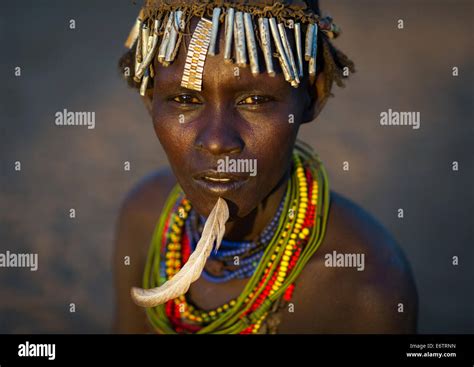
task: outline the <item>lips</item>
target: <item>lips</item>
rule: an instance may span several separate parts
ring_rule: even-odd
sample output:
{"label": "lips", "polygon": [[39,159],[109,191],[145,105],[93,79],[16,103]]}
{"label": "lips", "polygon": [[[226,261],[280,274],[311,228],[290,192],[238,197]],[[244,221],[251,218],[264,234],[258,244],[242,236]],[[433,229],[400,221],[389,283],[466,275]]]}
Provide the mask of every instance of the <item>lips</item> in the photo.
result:
{"label": "lips", "polygon": [[192,179],[203,189],[208,192],[213,193],[217,195],[222,195],[231,192],[236,191],[240,188],[247,182],[249,178],[249,174],[240,174],[224,172],[221,172],[213,170],[208,170],[195,174]]}

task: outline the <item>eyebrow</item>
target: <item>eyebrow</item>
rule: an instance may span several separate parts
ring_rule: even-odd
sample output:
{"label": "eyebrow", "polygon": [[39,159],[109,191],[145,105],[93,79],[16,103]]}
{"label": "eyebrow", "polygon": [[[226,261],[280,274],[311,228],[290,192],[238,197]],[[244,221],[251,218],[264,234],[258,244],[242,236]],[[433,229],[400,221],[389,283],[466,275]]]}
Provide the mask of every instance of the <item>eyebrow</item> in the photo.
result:
{"label": "eyebrow", "polygon": [[180,82],[178,83],[173,82],[169,81],[166,81],[162,83],[159,83],[158,87],[158,91],[168,94],[181,94],[197,92],[198,91],[193,91],[193,90],[182,87]]}
{"label": "eyebrow", "polygon": [[[264,82],[256,77],[249,78],[231,79],[233,82],[226,82],[222,83],[222,91],[229,92],[235,95],[237,95],[243,91],[251,93],[252,92],[266,94],[270,94],[284,98],[287,94],[286,84],[280,85],[274,85],[277,83],[268,82]],[[192,93],[205,95],[207,91],[211,91],[211,87],[204,79],[203,84],[202,92],[195,91],[181,86],[181,79],[174,76],[172,77],[168,77],[156,80],[158,83],[158,92],[165,94],[192,94]],[[281,83],[285,83],[283,79]]]}

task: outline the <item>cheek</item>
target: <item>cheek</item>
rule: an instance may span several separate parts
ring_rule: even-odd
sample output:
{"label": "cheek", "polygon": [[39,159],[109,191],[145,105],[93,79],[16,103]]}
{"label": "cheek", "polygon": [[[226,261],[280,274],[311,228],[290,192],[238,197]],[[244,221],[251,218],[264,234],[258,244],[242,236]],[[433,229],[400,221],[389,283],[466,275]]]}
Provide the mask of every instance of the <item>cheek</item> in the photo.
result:
{"label": "cheek", "polygon": [[188,142],[182,140],[187,138],[182,132],[182,127],[172,118],[168,118],[160,113],[159,117],[153,118],[153,125],[154,131],[167,157],[173,170],[177,175],[176,168],[183,167],[183,162],[185,159],[185,150],[188,144]]}
{"label": "cheek", "polygon": [[283,104],[272,109],[268,109],[267,113],[259,113],[258,116],[250,113],[244,113],[243,116],[247,121],[251,121],[251,128],[245,139],[246,144],[252,151],[259,152],[257,155],[271,162],[272,160],[279,161],[285,156],[293,144],[297,134],[302,115],[300,109],[293,108],[291,104]]}
{"label": "cheek", "polygon": [[[289,169],[292,157],[292,153],[298,129],[296,123],[289,123],[280,115],[279,117],[280,121],[271,121],[274,123],[267,127],[259,129],[255,137],[251,142],[253,150],[251,155],[257,157],[257,190],[262,197],[267,195],[276,185]],[[259,145],[258,141],[263,141]]]}
{"label": "cheek", "polygon": [[265,185],[265,180],[267,185],[271,186],[276,185],[289,168],[292,158],[292,153],[295,142],[302,117],[302,109],[294,104],[285,104],[276,111],[269,113],[265,124],[263,124],[258,134],[264,143],[260,144],[255,148],[259,150],[258,156],[261,158],[258,161],[262,174],[259,181],[261,180],[261,185]]}
{"label": "cheek", "polygon": [[170,109],[167,102],[162,103],[156,100],[153,105],[152,120],[155,133],[166,153],[183,151],[189,144],[192,137],[189,130],[187,131],[185,122],[188,116],[182,113],[178,113],[175,109]]}
{"label": "cheek", "polygon": [[259,155],[260,159],[258,159],[259,173],[261,172],[259,179],[261,185],[267,185],[272,186],[276,184],[285,173],[289,167],[291,160],[293,147],[295,140],[295,135],[292,131],[288,131],[278,136],[273,135],[271,141],[266,147],[266,149],[261,151]]}

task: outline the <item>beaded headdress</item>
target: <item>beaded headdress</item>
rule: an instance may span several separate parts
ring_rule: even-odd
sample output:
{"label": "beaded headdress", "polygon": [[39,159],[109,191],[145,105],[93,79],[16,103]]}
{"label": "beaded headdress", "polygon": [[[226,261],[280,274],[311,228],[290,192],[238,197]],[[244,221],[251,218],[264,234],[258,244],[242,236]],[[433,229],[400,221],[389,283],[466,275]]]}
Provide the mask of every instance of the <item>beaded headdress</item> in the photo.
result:
{"label": "beaded headdress", "polygon": [[[189,34],[190,22],[193,17],[200,18],[189,43],[181,83],[184,88],[201,91],[205,59],[210,55],[214,56],[218,54],[216,44],[219,38],[219,32],[224,32],[225,47],[219,52],[227,63],[233,63],[240,67],[250,66],[251,73],[256,76],[265,68],[268,75],[275,76],[274,62],[277,58],[285,79],[294,87],[298,87],[304,75],[306,62],[309,77],[314,80],[317,69],[318,35],[324,35],[328,40],[337,37],[340,31],[330,17],[322,17],[316,12],[311,0],[280,0],[276,1],[266,0],[228,1],[218,0],[192,1],[174,0],[146,0],[125,44],[129,49],[134,50],[134,61],[133,80],[140,85],[140,94],[144,95],[154,74],[153,62],[155,58],[164,66],[169,66],[175,59],[185,36]],[[264,60],[259,59],[259,48]]]}

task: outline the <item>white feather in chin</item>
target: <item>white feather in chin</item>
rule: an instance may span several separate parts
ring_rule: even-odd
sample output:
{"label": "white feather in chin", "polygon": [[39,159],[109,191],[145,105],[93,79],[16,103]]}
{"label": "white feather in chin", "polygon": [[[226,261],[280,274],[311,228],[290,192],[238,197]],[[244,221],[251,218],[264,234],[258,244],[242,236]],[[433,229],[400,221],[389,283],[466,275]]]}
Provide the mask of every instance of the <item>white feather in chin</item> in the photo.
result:
{"label": "white feather in chin", "polygon": [[144,307],[154,307],[185,294],[188,290],[191,284],[199,278],[204,268],[206,262],[212,250],[214,242],[216,243],[215,248],[218,249],[222,241],[225,230],[225,224],[229,218],[229,210],[225,199],[219,198],[216,203],[205,223],[201,238],[198,243],[195,250],[191,255],[186,263],[178,273],[170,280],[164,283],[162,286],[150,289],[145,289],[134,287],[131,290],[131,295],[134,302],[138,305]]}

